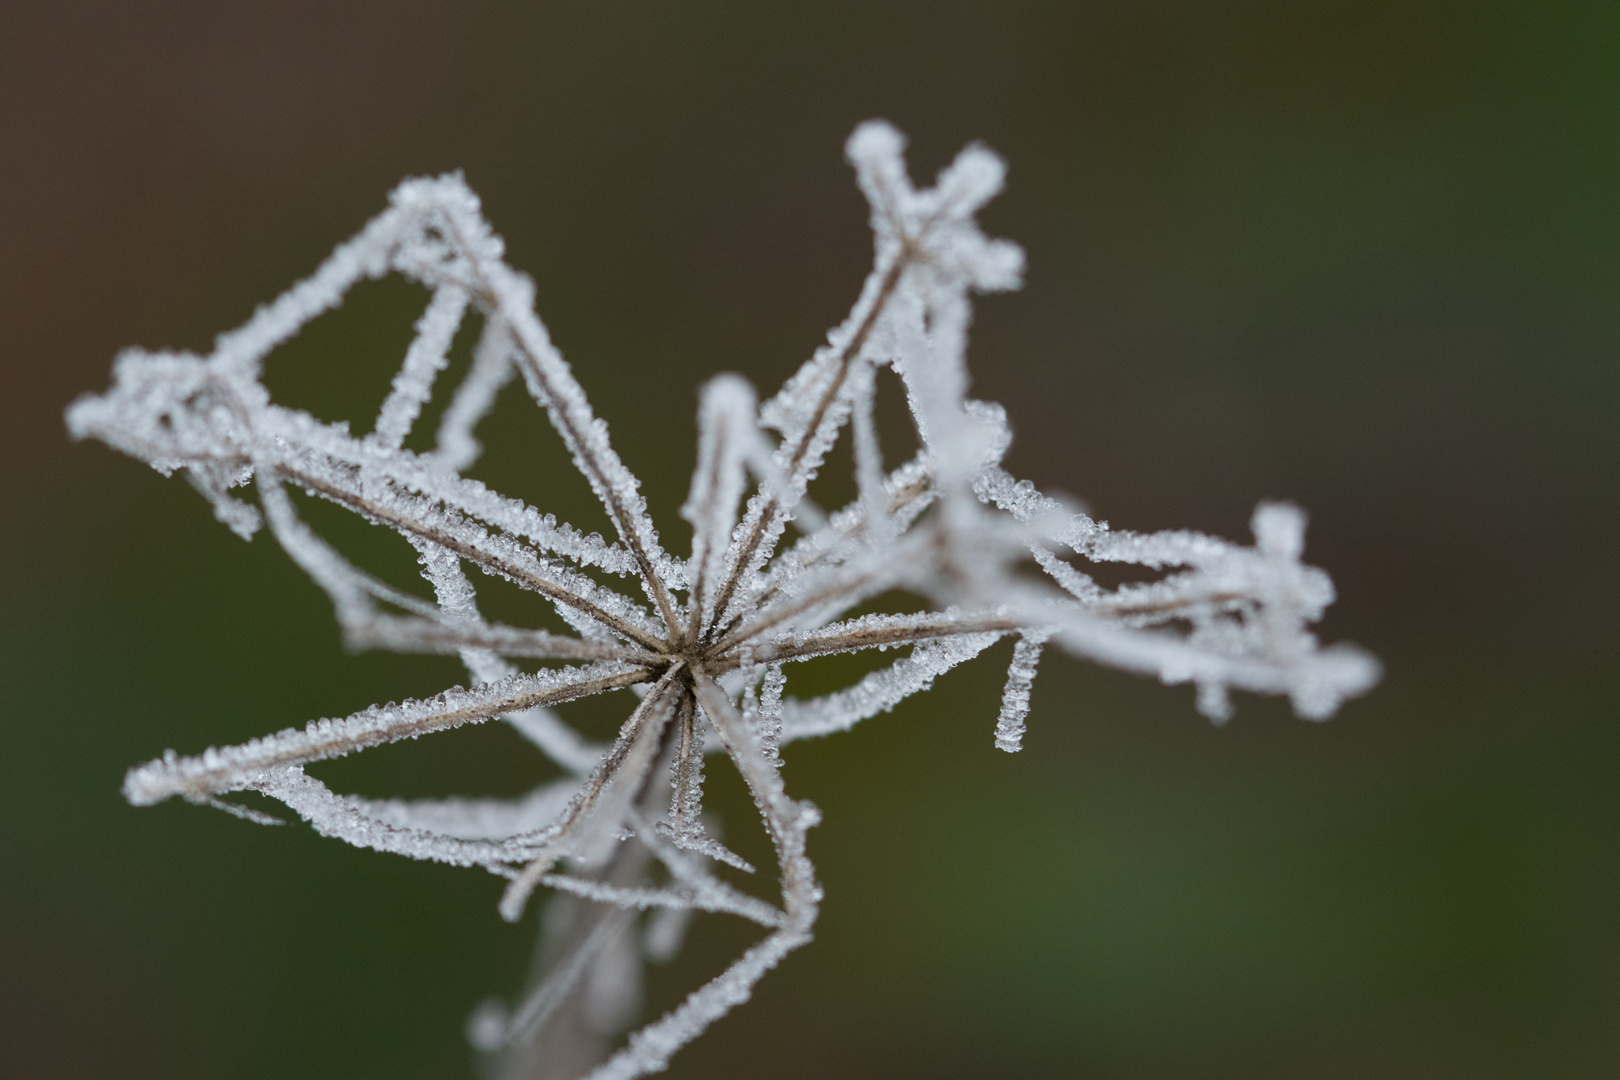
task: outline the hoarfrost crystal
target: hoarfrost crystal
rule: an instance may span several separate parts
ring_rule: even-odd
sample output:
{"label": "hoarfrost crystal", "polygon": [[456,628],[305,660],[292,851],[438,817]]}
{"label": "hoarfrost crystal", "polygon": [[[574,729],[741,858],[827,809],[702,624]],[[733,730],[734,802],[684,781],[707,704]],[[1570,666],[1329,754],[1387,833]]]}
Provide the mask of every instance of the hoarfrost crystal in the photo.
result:
{"label": "hoarfrost crystal", "polygon": [[[461,656],[469,685],[183,758],[172,753],[129,771],[123,791],[138,806],[177,796],[265,820],[224,796],[250,790],[281,801],[321,833],[364,847],[488,870],[508,880],[499,912],[516,920],[537,887],[558,893],[546,919],[550,966],[515,1007],[481,1006],[468,1028],[481,1049],[502,1054],[509,1075],[582,1067],[603,1080],[655,1072],[711,1022],[748,998],[757,979],[810,937],[822,893],[805,842],[820,813],[786,794],[778,750],[798,739],[843,731],[892,707],[1004,637],[1015,639],[994,745],[1019,750],[1042,646],[1196,688],[1198,708],[1217,722],[1228,717],[1230,689],[1288,695],[1300,716],[1320,720],[1377,681],[1377,662],[1350,645],[1322,649],[1308,629],[1334,597],[1326,574],[1302,564],[1304,513],[1284,503],[1256,510],[1253,548],[1192,532],[1124,533],[1065,507],[1000,467],[1010,436],[1001,407],[967,398],[966,342],[971,294],[1019,286],[1022,251],[979,233],[974,213],[1001,189],[1004,167],[991,151],[971,145],[924,191],[909,182],[896,130],[874,121],[857,128],[846,149],[871,207],[875,263],[850,315],[780,391],[762,404],[741,377],[720,375],[701,392],[696,470],[682,514],[694,528],[689,558],[666,552],[637,483],[533,309],[531,283],[503,262],[503,250],[459,176],[405,181],[382,214],[306,279],[219,341],[211,356],[130,351],[117,358],[112,389],[68,409],[68,428],[189,479],[228,527],[247,538],[263,526],[326,593],[352,646]],[[263,358],[360,281],[394,272],[425,286],[432,295],[369,436],[274,403],[260,380]],[[511,723],[565,772],[521,799],[373,800],[335,795],[303,766],[377,745],[499,718]],[[606,512],[617,539],[587,535],[463,475],[482,451],[474,431],[513,375],[521,377]],[[603,1039],[628,1021],[639,1001],[639,950],[667,958],[694,910],[740,915],[769,932],[727,970],[607,1056]],[[775,854],[780,895],[769,903],[717,875],[713,862],[754,870],[722,844],[702,809],[703,755],[726,754],[756,802]],[[290,490],[333,502],[399,534],[415,548],[433,602],[363,572],[303,521]],[[807,701],[782,694],[790,664],[831,653],[903,647],[910,652],[846,689]],[[889,365],[902,380],[922,450],[898,469],[885,467],[872,418],[877,370]],[[500,625],[481,616],[467,565],[539,595],[573,633]],[[404,447],[442,372],[456,330],[473,311],[483,323],[468,372],[451,394],[429,452]],[[611,746],[591,745],[550,710],[569,700],[627,688],[639,698]],[[857,498],[832,515],[814,508],[806,493],[846,424],[850,428]],[[1153,580],[1104,589],[1070,559],[1171,571]],[[896,589],[922,599],[922,614],[850,614]],[[257,505],[232,493],[254,483]]]}

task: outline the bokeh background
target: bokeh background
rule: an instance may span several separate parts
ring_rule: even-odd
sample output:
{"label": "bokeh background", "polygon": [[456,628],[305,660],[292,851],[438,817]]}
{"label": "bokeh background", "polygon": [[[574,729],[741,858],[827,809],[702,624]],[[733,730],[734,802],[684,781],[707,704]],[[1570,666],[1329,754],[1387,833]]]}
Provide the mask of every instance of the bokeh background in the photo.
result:
{"label": "bokeh background", "polygon": [[[1190,693],[1052,657],[1037,685],[1026,753],[996,754],[990,738],[1006,647],[854,733],[790,752],[788,783],[826,812],[811,841],[829,893],[817,938],[675,1063],[671,1077],[1222,1078],[1610,1077],[1620,1073],[1620,578],[1615,569],[1620,422],[1620,5],[1549,0],[968,3],[81,3],[11,0],[0,8],[0,830],[0,1074],[31,1078],[472,1077],[461,1023],[478,1000],[519,988],[534,932],[496,917],[497,881],[172,804],[137,812],[117,795],[123,769],[171,746],[190,752],[457,681],[451,661],[343,653],[326,599],[263,537],[242,544],[184,484],[63,432],[60,412],[129,344],[204,349],[369,219],[401,176],[462,169],[538,290],[540,309],[679,546],[697,386],[723,369],[773,388],[843,314],[871,257],[864,210],[840,151],[855,122],[884,115],[909,132],[920,178],[980,138],[1011,161],[1010,186],[982,220],[1029,251],[1028,287],[981,303],[971,348],[976,392],[1010,408],[1014,472],[1077,495],[1122,528],[1191,526],[1242,539],[1257,499],[1291,497],[1312,511],[1308,553],[1340,586],[1323,636],[1362,642],[1387,662],[1385,683],[1325,726],[1299,722],[1277,701],[1245,698],[1224,730],[1196,717]],[[407,287],[373,286],[273,363],[272,387],[329,417],[369,415],[421,302]],[[327,766],[340,790],[409,795],[525,791],[542,765],[493,724]],[[491,477],[588,524],[590,503],[518,393],[490,427]],[[678,963],[652,971],[651,1008],[667,1007],[747,941],[742,930],[709,916]],[[715,786],[741,846],[753,819],[718,765]]]}

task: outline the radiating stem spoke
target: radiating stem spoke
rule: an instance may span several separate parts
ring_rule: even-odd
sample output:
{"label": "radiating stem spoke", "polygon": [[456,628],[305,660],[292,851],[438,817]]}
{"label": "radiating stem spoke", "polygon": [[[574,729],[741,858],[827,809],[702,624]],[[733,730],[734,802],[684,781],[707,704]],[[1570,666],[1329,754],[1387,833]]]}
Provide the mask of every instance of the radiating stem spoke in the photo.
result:
{"label": "radiating stem spoke", "polygon": [[304,472],[288,469],[283,474],[291,481],[338,503],[412,536],[431,541],[481,567],[581,612],[614,632],[655,652],[661,651],[662,641],[513,560],[478,547],[431,525],[421,522]]}

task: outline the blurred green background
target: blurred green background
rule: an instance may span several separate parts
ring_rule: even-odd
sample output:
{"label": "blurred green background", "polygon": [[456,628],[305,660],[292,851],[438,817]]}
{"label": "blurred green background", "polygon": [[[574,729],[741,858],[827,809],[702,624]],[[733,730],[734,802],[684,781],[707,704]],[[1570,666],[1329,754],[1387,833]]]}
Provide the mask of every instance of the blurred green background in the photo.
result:
{"label": "blurred green background", "polygon": [[[1297,722],[1279,702],[1247,698],[1221,731],[1195,716],[1190,693],[1053,657],[1037,685],[1026,753],[1001,755],[990,744],[1006,646],[883,719],[788,754],[788,785],[826,812],[811,840],[829,894],[817,938],[673,1065],[671,1077],[1497,1078],[1620,1075],[1620,579],[1613,554],[1620,517],[1620,4],[1536,2],[701,3],[9,3],[0,8],[0,947],[0,1075],[34,1078],[471,1077],[461,1023],[478,1000],[521,984],[534,932],[496,917],[497,881],[172,804],[137,812],[118,797],[122,770],[172,745],[185,753],[456,682],[453,662],[343,653],[326,599],[263,537],[243,545],[188,488],[95,444],[68,444],[59,417],[127,344],[205,349],[369,219],[401,176],[462,168],[538,291],[540,308],[679,548],[697,386],[722,369],[774,388],[844,313],[871,257],[864,210],[840,151],[855,122],[884,115],[911,134],[913,172],[926,179],[972,138],[1006,155],[1012,179],[983,222],[1029,251],[1027,289],[980,303],[971,350],[977,394],[1006,403],[1017,430],[1012,470],[1079,496],[1121,528],[1197,527],[1241,539],[1258,498],[1292,497],[1313,513],[1307,553],[1340,587],[1323,636],[1362,642],[1387,662],[1386,682],[1326,726]],[[376,407],[421,300],[376,285],[271,367],[276,392],[334,418]],[[327,767],[339,789],[378,795],[525,791],[541,764],[494,725]],[[490,434],[492,477],[550,510],[590,521],[589,503],[519,394],[508,394]],[[668,1007],[747,940],[727,919],[706,918],[679,962],[653,971],[653,1008]],[[715,788],[740,844],[753,819],[719,765]]]}

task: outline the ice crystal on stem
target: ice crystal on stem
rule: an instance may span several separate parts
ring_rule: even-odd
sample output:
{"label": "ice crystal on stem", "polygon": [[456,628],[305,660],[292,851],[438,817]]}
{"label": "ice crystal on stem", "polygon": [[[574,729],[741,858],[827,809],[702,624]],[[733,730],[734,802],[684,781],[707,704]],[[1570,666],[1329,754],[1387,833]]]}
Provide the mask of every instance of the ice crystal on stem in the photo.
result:
{"label": "ice crystal on stem", "polygon": [[[872,121],[854,132],[846,150],[871,208],[875,263],[849,316],[774,397],[762,403],[741,377],[719,376],[701,391],[696,469],[682,514],[694,530],[688,559],[666,553],[634,477],[532,308],[533,285],[509,266],[472,193],[456,175],[401,183],[386,211],[303,281],[220,340],[211,356],[130,351],[117,358],[112,390],[74,403],[67,425],[168,472],[182,469],[228,527],[247,538],[263,526],[326,593],[352,646],[461,656],[469,685],[183,758],[172,753],[129,771],[123,791],[138,806],[178,797],[265,819],[224,796],[248,790],[282,801],[321,833],[364,847],[488,870],[508,880],[499,913],[515,921],[537,888],[556,892],[545,923],[549,965],[516,1007],[483,1006],[468,1029],[481,1049],[502,1053],[509,1073],[627,1078],[662,1069],[675,1051],[749,996],[758,978],[810,938],[822,892],[805,844],[819,811],[786,793],[778,751],[793,740],[840,731],[886,710],[1005,636],[1016,639],[994,743],[1019,751],[1042,646],[1196,688],[1198,708],[1216,722],[1228,717],[1230,689],[1288,695],[1298,715],[1320,720],[1377,680],[1377,663],[1350,645],[1322,649],[1308,629],[1334,597],[1327,575],[1302,563],[1304,513],[1289,504],[1265,503],[1254,514],[1252,548],[1192,532],[1118,532],[1014,479],[999,464],[1011,440],[1001,407],[968,399],[965,353],[971,294],[1018,287],[1021,249],[981,235],[973,216],[1002,187],[1003,162],[983,147],[967,147],[926,191],[910,184],[895,129]],[[424,285],[432,295],[369,436],[274,403],[260,380],[262,360],[359,281],[393,272]],[[497,718],[510,722],[566,773],[521,799],[381,801],[336,795],[303,767],[365,748]],[[481,452],[474,430],[513,374],[542,408],[610,520],[616,539],[587,535],[463,475]],[[667,957],[692,911],[722,912],[758,922],[768,933],[727,970],[606,1057],[601,1039],[626,1023],[639,1001],[639,949]],[[716,875],[714,862],[752,872],[704,823],[703,755],[727,755],[756,802],[776,858],[779,895],[770,903]],[[435,598],[431,602],[362,571],[303,521],[289,488],[346,508],[408,540]],[[902,647],[907,654],[845,689],[806,701],[783,695],[786,665],[828,654]],[[467,565],[541,596],[574,633],[495,624],[481,616]],[[887,364],[902,379],[922,450],[899,468],[885,466],[872,418],[876,371]],[[403,446],[443,370],[452,338],[471,311],[483,319],[471,366],[449,399],[430,452]],[[639,697],[611,746],[591,745],[550,710],[569,700],[626,688]],[[844,427],[850,427],[857,498],[828,516],[807,501],[807,490]],[[1104,588],[1070,561],[1074,558],[1168,571],[1154,580]],[[897,589],[923,599],[924,613],[851,615]],[[232,492],[255,483],[256,506]]]}

